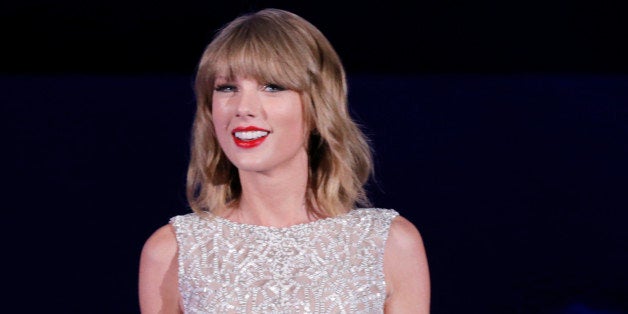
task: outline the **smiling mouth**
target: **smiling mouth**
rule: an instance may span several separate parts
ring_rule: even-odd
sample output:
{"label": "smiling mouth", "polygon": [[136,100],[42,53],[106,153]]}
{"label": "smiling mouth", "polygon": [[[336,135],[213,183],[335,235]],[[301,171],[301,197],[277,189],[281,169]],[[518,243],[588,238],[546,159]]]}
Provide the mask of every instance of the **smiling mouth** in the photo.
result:
{"label": "smiling mouth", "polygon": [[243,141],[253,141],[267,136],[270,133],[267,131],[262,131],[258,130],[256,131],[238,131],[233,133],[233,136],[237,139]]}
{"label": "smiling mouth", "polygon": [[242,128],[236,128],[232,133],[233,139],[236,145],[241,148],[252,148],[257,146],[261,144],[267,137],[270,133],[270,131],[265,130],[254,127],[246,127]]}

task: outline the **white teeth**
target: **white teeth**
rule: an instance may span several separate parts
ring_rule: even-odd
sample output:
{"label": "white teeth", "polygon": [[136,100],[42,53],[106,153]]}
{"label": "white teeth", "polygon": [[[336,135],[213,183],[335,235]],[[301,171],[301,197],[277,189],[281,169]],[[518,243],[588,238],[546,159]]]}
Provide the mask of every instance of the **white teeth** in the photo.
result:
{"label": "white teeth", "polygon": [[269,132],[263,131],[244,131],[240,132],[235,132],[234,134],[238,139],[245,140],[251,140],[266,136],[267,136]]}

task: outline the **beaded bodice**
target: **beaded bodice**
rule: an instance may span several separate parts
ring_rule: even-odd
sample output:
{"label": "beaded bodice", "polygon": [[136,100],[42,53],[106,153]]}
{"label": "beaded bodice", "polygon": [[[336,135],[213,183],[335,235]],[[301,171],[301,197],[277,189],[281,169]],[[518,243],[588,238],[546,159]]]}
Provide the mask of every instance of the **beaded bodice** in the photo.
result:
{"label": "beaded bodice", "polygon": [[175,229],[178,245],[179,286],[185,313],[383,313],[386,290],[383,271],[383,259],[384,247],[392,219],[399,214],[394,210],[369,208],[353,210],[340,216],[282,228],[242,224],[218,217],[202,217],[194,213],[173,217],[171,223]]}

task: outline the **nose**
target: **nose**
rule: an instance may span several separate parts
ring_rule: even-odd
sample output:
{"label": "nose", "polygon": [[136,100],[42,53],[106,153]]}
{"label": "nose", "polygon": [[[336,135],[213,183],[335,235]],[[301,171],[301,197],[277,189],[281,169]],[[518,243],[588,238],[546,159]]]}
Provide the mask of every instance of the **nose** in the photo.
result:
{"label": "nose", "polygon": [[247,89],[243,89],[237,94],[240,94],[236,98],[237,103],[236,106],[236,116],[241,117],[254,117],[259,114],[260,106],[260,99],[258,93],[254,90]]}

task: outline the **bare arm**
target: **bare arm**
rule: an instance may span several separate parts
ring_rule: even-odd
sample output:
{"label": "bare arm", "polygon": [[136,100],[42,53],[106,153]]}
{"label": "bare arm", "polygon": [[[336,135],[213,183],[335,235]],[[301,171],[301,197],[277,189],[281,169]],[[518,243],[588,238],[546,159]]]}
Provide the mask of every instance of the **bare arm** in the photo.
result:
{"label": "bare arm", "polygon": [[393,220],[386,244],[384,258],[384,270],[387,286],[388,295],[385,305],[385,313],[401,313],[428,314],[430,310],[430,280],[427,259],[422,239],[420,233],[412,223],[400,215]]}
{"label": "bare arm", "polygon": [[141,314],[159,314],[182,313],[181,309],[179,305],[180,295],[178,291],[178,283],[177,246],[175,234],[171,225],[166,225],[157,230],[149,238],[144,245],[141,255],[139,273],[139,297]]}

